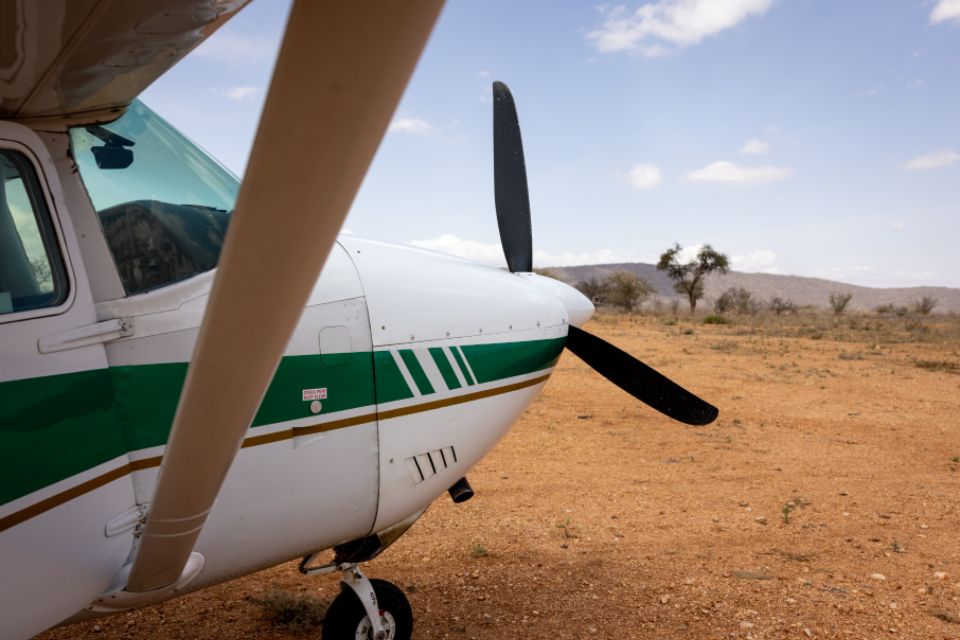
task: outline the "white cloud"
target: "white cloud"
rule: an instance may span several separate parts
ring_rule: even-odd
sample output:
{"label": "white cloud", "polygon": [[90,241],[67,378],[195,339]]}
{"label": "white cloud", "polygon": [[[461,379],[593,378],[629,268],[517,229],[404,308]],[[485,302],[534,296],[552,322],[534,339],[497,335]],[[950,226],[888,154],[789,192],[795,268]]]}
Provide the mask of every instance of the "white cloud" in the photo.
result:
{"label": "white cloud", "polygon": [[741,154],[764,154],[768,152],[769,148],[769,144],[758,139],[758,138],[754,138],[747,141],[744,146],[740,151]]}
{"label": "white cloud", "polygon": [[857,95],[859,95],[874,96],[878,94],[879,90],[879,89],[875,88],[873,89],[860,91]]}
{"label": "white cloud", "polygon": [[773,0],[657,0],[642,6],[630,15],[622,5],[604,13],[607,19],[602,28],[590,32],[586,37],[602,52],[626,51],[651,56],[665,55],[673,52],[677,49],[699,43],[703,39],[735,26],[753,14],[759,15],[765,13],[772,4]]}
{"label": "white cloud", "polygon": [[477,75],[481,77],[488,77],[490,76],[490,72],[486,71],[480,71]]}
{"label": "white cloud", "polygon": [[900,222],[890,222],[889,226],[894,229],[900,230],[904,229],[904,224]]}
{"label": "white cloud", "polygon": [[745,167],[729,161],[719,161],[709,165],[703,169],[691,172],[688,176],[688,180],[695,182],[715,183],[741,187],[758,186],[792,176],[792,167]]}
{"label": "white cloud", "polygon": [[946,21],[952,21],[955,25],[960,26],[960,0],[939,0],[931,12],[929,18],[930,24],[936,24]]}
{"label": "white cloud", "polygon": [[688,264],[697,261],[698,254],[705,245],[703,244],[696,244],[681,249],[681,250],[677,255],[677,261],[681,264]]}
{"label": "white cloud", "polygon": [[900,168],[908,170],[917,170],[938,168],[955,166],[960,160],[960,155],[947,149],[943,149],[934,153],[928,155],[915,158],[901,165]]}
{"label": "white cloud", "polygon": [[426,122],[418,118],[397,118],[389,125],[388,132],[405,132],[426,135],[432,132],[434,128]]}
{"label": "white cloud", "polygon": [[762,134],[767,135],[777,133],[779,129],[779,127],[772,125],[768,125],[763,129]]}
{"label": "white cloud", "polygon": [[[419,247],[451,254],[493,266],[502,267],[507,264],[500,244],[489,244],[463,239],[451,234],[443,234],[438,239],[412,240],[409,244]],[[534,251],[533,259],[535,267],[557,267],[590,264],[603,264],[637,262],[653,262],[657,258],[652,255],[640,255],[628,252],[620,252],[604,249],[592,252],[570,252],[552,253],[540,250]]]}
{"label": "white cloud", "polygon": [[757,271],[767,273],[775,273],[780,270],[774,266],[776,261],[776,256],[775,252],[768,250],[757,249],[744,256],[731,256],[731,266],[738,271]]}
{"label": "white cloud", "polygon": [[636,164],[630,171],[625,178],[627,183],[634,188],[640,190],[644,190],[653,188],[661,184],[663,180],[660,170],[656,165],[648,164]]}
{"label": "white cloud", "polygon": [[276,56],[279,39],[276,41],[259,36],[255,37],[248,37],[226,29],[220,29],[202,43],[193,51],[192,55],[210,58],[231,64],[248,64],[271,60]]}
{"label": "white cloud", "polygon": [[227,97],[234,100],[251,100],[257,97],[257,95],[261,93],[262,89],[257,87],[247,86],[243,86],[241,87],[235,87],[228,89],[224,92]]}

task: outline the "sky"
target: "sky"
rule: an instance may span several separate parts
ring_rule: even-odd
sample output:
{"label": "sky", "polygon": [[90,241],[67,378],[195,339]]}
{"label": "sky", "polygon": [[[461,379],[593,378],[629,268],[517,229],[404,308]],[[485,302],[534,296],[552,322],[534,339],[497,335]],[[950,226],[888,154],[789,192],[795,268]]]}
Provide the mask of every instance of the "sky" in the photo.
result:
{"label": "sky", "polygon": [[[652,0],[615,5],[553,0],[448,0],[343,228],[354,234],[445,251],[502,266],[493,195],[492,81],[506,82],[516,98],[528,171],[536,267],[623,262],[653,262],[677,241],[690,256],[703,243],[729,255],[735,270],[809,276],[880,288],[929,285],[960,287],[960,0]],[[148,105],[242,177],[290,4],[284,0],[255,0],[141,95]]]}

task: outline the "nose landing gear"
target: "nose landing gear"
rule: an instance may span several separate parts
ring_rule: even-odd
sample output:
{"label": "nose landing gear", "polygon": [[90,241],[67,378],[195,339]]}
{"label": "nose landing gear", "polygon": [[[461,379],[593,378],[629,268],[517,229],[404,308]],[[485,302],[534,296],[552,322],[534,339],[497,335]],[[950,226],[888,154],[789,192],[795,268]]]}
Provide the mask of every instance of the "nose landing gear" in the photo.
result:
{"label": "nose landing gear", "polygon": [[341,584],[341,593],[329,607],[323,626],[322,640],[411,640],[413,620],[411,607],[403,592],[390,582],[376,579],[368,580],[355,566],[345,571]]}

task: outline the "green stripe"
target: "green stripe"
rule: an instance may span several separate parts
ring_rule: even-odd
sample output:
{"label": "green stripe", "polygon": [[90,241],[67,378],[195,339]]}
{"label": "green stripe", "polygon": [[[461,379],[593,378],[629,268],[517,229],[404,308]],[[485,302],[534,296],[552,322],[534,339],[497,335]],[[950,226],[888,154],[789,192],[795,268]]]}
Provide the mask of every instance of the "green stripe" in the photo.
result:
{"label": "green stripe", "polygon": [[461,347],[479,383],[484,383],[542,370],[554,366],[562,352],[566,338],[561,338],[512,343],[469,345]]}
{"label": "green stripe", "polygon": [[452,346],[450,350],[465,379],[467,382],[468,386],[474,386],[475,381],[460,355],[459,350],[456,346]]}
{"label": "green stripe", "polygon": [[399,400],[413,398],[414,396],[401,372],[390,351],[375,351],[374,356],[374,361],[376,381],[376,399],[378,404],[383,404]]}
{"label": "green stripe", "polygon": [[460,389],[461,385],[447,358],[443,348],[429,348],[429,351],[443,378],[449,390]]}
{"label": "green stripe", "polygon": [[400,350],[399,352],[422,396],[435,393],[435,391],[412,350]]}
{"label": "green stripe", "polygon": [[124,455],[126,451],[107,368],[88,371],[4,382],[0,386],[0,505],[6,503]]}
{"label": "green stripe", "polygon": [[[135,450],[166,444],[187,369],[186,362],[118,367],[0,383],[0,506]],[[288,356],[282,359],[252,426],[272,424],[312,416],[302,397],[303,389],[328,388],[322,414],[410,399],[413,395],[389,350],[351,354],[348,362],[326,367],[320,355]],[[531,373],[553,365],[563,346],[564,339],[467,346],[463,348],[481,383]],[[404,349],[402,356],[423,395],[435,393],[413,352]],[[449,388],[457,388],[451,368],[439,348],[430,351]],[[475,382],[456,347],[451,347],[454,358],[471,386]]]}

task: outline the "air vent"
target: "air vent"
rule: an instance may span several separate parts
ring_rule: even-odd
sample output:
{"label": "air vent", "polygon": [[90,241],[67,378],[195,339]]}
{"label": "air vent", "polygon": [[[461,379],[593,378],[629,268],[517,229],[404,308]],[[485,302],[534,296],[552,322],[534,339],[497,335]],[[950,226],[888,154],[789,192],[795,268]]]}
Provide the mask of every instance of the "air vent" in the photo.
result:
{"label": "air vent", "polygon": [[434,476],[456,463],[457,460],[454,448],[451,446],[404,459],[415,485],[429,478]]}

